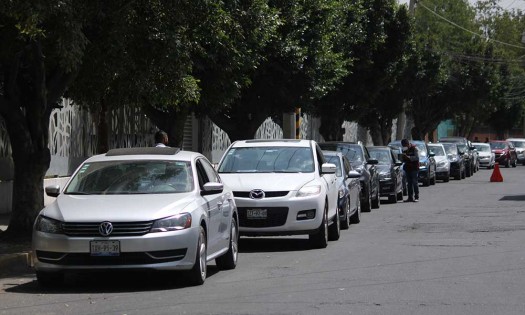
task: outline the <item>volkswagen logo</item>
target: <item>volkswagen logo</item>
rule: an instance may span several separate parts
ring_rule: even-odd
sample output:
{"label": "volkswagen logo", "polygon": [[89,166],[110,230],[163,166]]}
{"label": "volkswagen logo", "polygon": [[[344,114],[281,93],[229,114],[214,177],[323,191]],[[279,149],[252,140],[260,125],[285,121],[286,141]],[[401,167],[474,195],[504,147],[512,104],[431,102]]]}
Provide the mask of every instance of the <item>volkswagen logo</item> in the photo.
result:
{"label": "volkswagen logo", "polygon": [[263,199],[265,196],[265,194],[263,190],[259,189],[255,189],[251,191],[250,190],[249,197],[252,199]]}
{"label": "volkswagen logo", "polygon": [[99,231],[100,235],[105,236],[109,236],[113,231],[113,226],[111,222],[104,222],[99,225]]}

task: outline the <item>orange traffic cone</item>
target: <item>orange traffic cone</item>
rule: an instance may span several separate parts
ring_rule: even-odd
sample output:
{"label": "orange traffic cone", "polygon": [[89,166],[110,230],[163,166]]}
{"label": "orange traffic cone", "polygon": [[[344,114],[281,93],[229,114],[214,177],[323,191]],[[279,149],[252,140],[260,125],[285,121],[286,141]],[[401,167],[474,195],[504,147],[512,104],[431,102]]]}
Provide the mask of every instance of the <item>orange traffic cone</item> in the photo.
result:
{"label": "orange traffic cone", "polygon": [[494,170],[490,178],[490,182],[503,182],[503,178],[500,171],[499,167],[499,163],[495,163]]}

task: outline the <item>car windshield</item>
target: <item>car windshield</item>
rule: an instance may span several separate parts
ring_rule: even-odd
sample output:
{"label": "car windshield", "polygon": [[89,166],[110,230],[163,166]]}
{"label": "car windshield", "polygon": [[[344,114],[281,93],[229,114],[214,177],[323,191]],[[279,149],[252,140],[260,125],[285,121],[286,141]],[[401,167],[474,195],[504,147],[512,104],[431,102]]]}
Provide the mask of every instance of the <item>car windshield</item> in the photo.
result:
{"label": "car windshield", "polygon": [[415,143],[414,145],[417,147],[419,156],[422,157],[426,157],[428,155],[427,152],[427,147],[422,143]]}
{"label": "car windshield", "polygon": [[336,165],[336,176],[338,177],[342,177],[342,173],[341,162],[339,157],[335,155],[327,155],[323,156],[325,157],[327,163],[332,163]]}
{"label": "car windshield", "polygon": [[454,144],[448,144],[444,143],[443,145],[447,154],[457,155],[458,154],[458,150],[456,145]]}
{"label": "car windshield", "polygon": [[485,145],[478,144],[474,145],[477,151],[482,152],[491,152],[491,149],[489,145]]}
{"label": "car windshield", "polygon": [[311,148],[307,147],[241,147],[230,149],[226,154],[224,159],[219,168],[219,173],[270,173],[274,172],[291,173],[305,173],[314,172],[314,160]]}
{"label": "car windshield", "polygon": [[505,142],[491,142],[490,145],[491,149],[505,149],[507,145],[506,144]]}
{"label": "car windshield", "polygon": [[525,141],[511,141],[516,148],[525,148]]}
{"label": "car windshield", "polygon": [[442,147],[438,145],[434,146],[430,146],[430,150],[436,155],[434,156],[445,156],[445,153],[443,147]]}
{"label": "car windshield", "polygon": [[74,176],[65,191],[65,194],[148,194],[173,193],[180,193],[192,191],[194,182],[190,163],[185,161],[163,161],[155,160],[153,161],[141,160],[139,161],[116,161],[90,162],[83,164]]}
{"label": "car windshield", "polygon": [[377,159],[379,164],[387,165],[392,164],[392,159],[391,154],[389,150],[379,150],[369,149],[369,153],[371,158],[373,159]]}

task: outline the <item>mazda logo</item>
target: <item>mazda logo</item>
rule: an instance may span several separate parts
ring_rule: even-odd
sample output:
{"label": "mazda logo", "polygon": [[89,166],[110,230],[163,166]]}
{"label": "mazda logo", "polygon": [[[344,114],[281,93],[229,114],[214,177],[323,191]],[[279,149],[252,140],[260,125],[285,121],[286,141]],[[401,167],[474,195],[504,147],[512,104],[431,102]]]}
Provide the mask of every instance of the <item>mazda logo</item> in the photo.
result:
{"label": "mazda logo", "polygon": [[99,231],[100,235],[105,236],[109,236],[113,231],[113,226],[111,222],[104,222],[99,225]]}
{"label": "mazda logo", "polygon": [[265,196],[265,194],[263,190],[259,189],[255,189],[251,191],[250,190],[249,197],[252,199],[263,199]]}

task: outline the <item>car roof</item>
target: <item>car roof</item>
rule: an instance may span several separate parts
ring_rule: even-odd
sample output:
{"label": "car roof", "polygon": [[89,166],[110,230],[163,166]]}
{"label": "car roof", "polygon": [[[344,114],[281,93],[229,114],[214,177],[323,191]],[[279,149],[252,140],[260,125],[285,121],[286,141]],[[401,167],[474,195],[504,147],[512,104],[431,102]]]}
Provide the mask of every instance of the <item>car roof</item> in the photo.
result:
{"label": "car roof", "polygon": [[166,160],[191,161],[197,157],[203,157],[203,155],[197,152],[187,151],[182,151],[177,148],[165,147],[150,147],[148,148],[125,148],[109,150],[107,153],[93,156],[86,160],[86,162],[115,161],[145,160]]}
{"label": "car roof", "polygon": [[322,150],[322,152],[324,155],[328,155],[332,156],[335,155],[339,155],[343,156],[342,152],[338,151],[324,150]]}
{"label": "car roof", "polygon": [[244,147],[266,147],[270,146],[281,147],[311,147],[313,140],[295,139],[276,139],[278,140],[272,139],[274,140],[240,140],[233,143],[232,146],[233,148]]}
{"label": "car roof", "polygon": [[478,142],[474,142],[471,144],[476,145],[483,145],[490,146],[489,143]]}
{"label": "car roof", "polygon": [[506,141],[518,141],[525,142],[525,138],[507,138]]}

